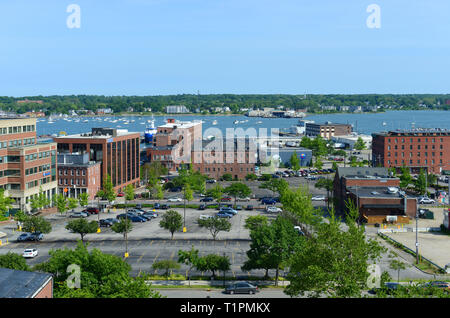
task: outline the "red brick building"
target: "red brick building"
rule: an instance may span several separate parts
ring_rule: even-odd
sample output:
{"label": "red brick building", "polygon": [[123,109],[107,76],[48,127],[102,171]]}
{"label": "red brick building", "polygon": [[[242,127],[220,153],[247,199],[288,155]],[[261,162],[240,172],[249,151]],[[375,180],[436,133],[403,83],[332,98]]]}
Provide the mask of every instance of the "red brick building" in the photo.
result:
{"label": "red brick building", "polygon": [[413,129],[415,130],[395,131],[391,131],[383,133],[376,133],[372,134],[372,161],[374,166],[393,167],[398,168],[404,166],[410,167],[413,173],[418,173],[422,169],[427,169],[429,173],[440,174],[444,171],[450,171],[450,131],[443,129]]}
{"label": "red brick building", "polygon": [[415,217],[417,209],[417,201],[415,197],[410,197],[405,193],[399,190],[399,186],[400,182],[399,178],[391,177],[388,172],[387,168],[349,167],[350,168],[339,167],[335,174],[334,185],[334,197],[336,200],[336,210],[342,213],[346,211],[346,203],[351,201],[358,209],[360,213],[360,220],[370,223],[381,223],[387,220],[387,216],[397,218],[397,222],[406,222]]}
{"label": "red brick building", "polygon": [[219,179],[225,174],[231,174],[234,179],[244,179],[249,174],[255,174],[255,165],[257,160],[256,155],[257,151],[256,146],[251,140],[243,138],[236,138],[234,139],[228,139],[208,140],[202,142],[202,147],[197,149],[193,149],[192,154],[192,160],[193,170],[198,171],[203,174],[215,179]]}
{"label": "red brick building", "polygon": [[124,130],[112,128],[92,128],[92,132],[58,137],[53,139],[57,144],[59,154],[71,154],[76,153],[83,154],[87,153],[89,157],[88,160],[101,163],[100,177],[103,182],[108,174],[111,178],[114,188],[118,192],[123,191],[128,184],[139,186],[140,178],[140,133],[136,132],[128,132],[128,130]]}
{"label": "red brick building", "polygon": [[175,171],[179,169],[181,165],[191,162],[191,150],[194,146],[194,142],[201,142],[202,136],[202,122],[188,122],[176,121],[173,119],[168,119],[167,123],[157,127],[157,132],[153,137],[152,145],[149,146],[146,151],[149,162],[157,161],[170,170],[168,171]]}
{"label": "red brick building", "polygon": [[339,136],[350,135],[352,131],[352,126],[349,124],[345,124],[333,123],[327,122],[323,124],[315,123],[308,123],[308,121],[305,125],[305,136],[320,136],[326,139],[330,139],[334,136]]}
{"label": "red brick building", "polygon": [[41,189],[47,198],[51,199],[57,192],[56,171],[57,160],[56,153],[56,143],[38,141],[36,135],[36,118],[2,118],[0,121],[0,187],[5,190],[5,195],[11,197],[14,201],[12,209],[21,209],[27,211],[31,210],[30,203],[32,198],[37,196]]}
{"label": "red brick building", "polygon": [[[101,188],[102,184],[101,173],[101,162],[89,161],[89,157],[87,153],[83,154],[58,154],[58,193],[67,193],[67,197],[79,198],[81,193],[89,193],[89,200],[93,200],[96,194]],[[63,191],[67,188],[67,192]]]}

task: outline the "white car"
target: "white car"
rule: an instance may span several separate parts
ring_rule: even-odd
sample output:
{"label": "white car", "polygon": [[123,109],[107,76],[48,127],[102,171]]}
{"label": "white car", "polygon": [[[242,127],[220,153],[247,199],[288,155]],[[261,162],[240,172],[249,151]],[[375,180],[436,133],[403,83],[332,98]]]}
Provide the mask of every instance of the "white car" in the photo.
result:
{"label": "white car", "polygon": [[425,197],[423,197],[419,199],[419,203],[422,204],[431,204],[435,203],[435,200]]}
{"label": "white car", "polygon": [[325,197],[323,196],[314,196],[310,199],[313,201],[325,201]]}
{"label": "white car", "polygon": [[37,256],[38,254],[38,250],[34,248],[30,249],[25,249],[23,253],[23,257],[26,258],[33,258]]}
{"label": "white car", "polygon": [[170,198],[166,201],[171,202],[182,202],[183,200],[182,199],[177,197],[178,198]]}
{"label": "white car", "polygon": [[282,209],[279,208],[274,206],[269,206],[266,208],[266,212],[271,213],[277,213],[282,212]]}
{"label": "white car", "polygon": [[246,198],[237,198],[237,201],[248,201],[252,200],[248,197],[244,197]]}
{"label": "white car", "polygon": [[213,216],[207,215],[200,215],[199,219],[201,220],[205,220],[208,219],[213,218]]}

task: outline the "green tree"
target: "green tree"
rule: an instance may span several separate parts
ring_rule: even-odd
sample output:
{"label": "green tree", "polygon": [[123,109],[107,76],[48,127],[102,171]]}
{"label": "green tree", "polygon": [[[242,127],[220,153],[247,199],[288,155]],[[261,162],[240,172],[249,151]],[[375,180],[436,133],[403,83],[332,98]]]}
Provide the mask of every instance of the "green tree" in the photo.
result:
{"label": "green tree", "polygon": [[315,168],[320,170],[323,169],[323,163],[320,157],[316,157],[316,162],[315,160],[314,166]]}
{"label": "green tree", "polygon": [[59,194],[54,196],[53,201],[55,202],[58,212],[62,214],[66,212],[67,212],[68,208],[67,207],[67,198],[66,196],[62,194]]}
{"label": "green tree", "polygon": [[31,270],[26,261],[21,255],[15,253],[9,252],[3,255],[0,255],[0,268],[6,268],[16,270],[26,271],[30,271]]}
{"label": "green tree", "polygon": [[52,231],[52,227],[51,223],[41,216],[28,216],[23,223],[23,225],[22,230],[26,232],[40,232],[46,234],[50,233]]}
{"label": "green tree", "polygon": [[74,233],[80,234],[81,238],[81,242],[85,243],[84,242],[84,239],[85,235],[89,234],[96,233],[98,229],[98,225],[97,221],[90,221],[90,222],[83,218],[82,218],[74,220],[70,221],[69,221],[65,228],[71,232]]}
{"label": "green tree", "polygon": [[169,231],[171,234],[171,239],[173,239],[174,233],[175,231],[179,231],[182,230],[183,224],[183,217],[177,211],[173,210],[169,210],[162,216],[162,220],[160,222],[160,227],[165,229]]}
{"label": "green tree", "polygon": [[208,229],[213,237],[213,240],[216,240],[217,236],[219,232],[224,231],[229,232],[231,229],[231,223],[226,219],[225,218],[213,217],[214,218],[202,219],[198,219],[198,222],[199,226]]}
{"label": "green tree", "polygon": [[233,179],[232,175],[230,173],[226,173],[222,175],[221,180],[226,181],[232,181]]}
{"label": "green tree", "polygon": [[117,195],[115,191],[114,192],[114,187],[111,178],[109,174],[107,174],[106,177],[103,182],[103,188],[97,192],[97,196],[101,197],[102,199],[106,200],[110,203],[114,201],[115,200]]}
{"label": "green tree", "polygon": [[267,226],[268,224],[268,220],[267,216],[263,215],[256,215],[254,216],[248,216],[245,221],[244,228],[251,230],[255,230],[257,228],[261,226]]}
{"label": "green tree", "polygon": [[257,175],[252,173],[250,173],[246,175],[245,179],[248,181],[254,181],[258,179]]}
{"label": "green tree", "polygon": [[216,183],[214,187],[211,188],[206,191],[206,195],[215,199],[218,204],[223,195],[224,191],[223,187],[218,183]]}
{"label": "green tree", "polygon": [[399,178],[400,180],[400,187],[404,189],[406,189],[411,182],[412,184],[412,177],[410,173],[409,167],[403,166],[401,169],[401,174]]}
{"label": "green tree", "polygon": [[68,209],[73,211],[73,209],[75,209],[78,205],[78,200],[75,198],[68,198],[67,201],[67,205]]}
{"label": "green tree", "polygon": [[45,195],[43,191],[42,187],[40,187],[39,194],[35,196],[33,196],[30,200],[30,207],[34,210],[40,210],[49,205],[50,205],[50,201]]}
{"label": "green tree", "polygon": [[199,250],[195,249],[194,250],[194,246],[192,246],[191,250],[187,251],[179,250],[178,253],[178,261],[179,263],[187,265],[189,267],[187,273],[189,284],[190,287],[190,272],[195,265],[197,264],[199,257]]}
{"label": "green tree", "polygon": [[79,205],[82,207],[86,207],[89,203],[89,194],[86,192],[82,193],[81,192],[79,199]]}
{"label": "green tree", "polygon": [[340,220],[336,218],[333,210],[329,211],[330,216],[327,221],[315,224],[314,230],[308,239],[307,243],[292,256],[288,278],[291,282],[284,292],[291,296],[304,295],[305,292],[313,293],[316,297],[320,295],[335,297],[360,297],[362,290],[366,289],[369,276],[368,267],[369,263],[378,260],[383,249],[374,239],[366,239],[364,226],[358,226],[355,221],[358,215],[357,209],[353,207],[346,216],[346,229],[342,229]]}
{"label": "green tree", "polygon": [[427,177],[423,169],[421,169],[419,174],[417,178],[414,182],[414,187],[417,192],[422,195],[426,195],[427,193]]}
{"label": "green tree", "polygon": [[[90,251],[82,242],[79,242],[75,250],[65,249],[50,250],[49,254],[51,259],[35,266],[34,270],[41,271],[53,274],[54,284],[54,298],[66,298],[73,297],[82,298],[86,297],[97,298],[158,298],[162,296],[159,293],[152,290],[150,285],[145,281],[143,277],[130,277],[131,266],[119,257],[111,254],[105,254],[95,248]],[[67,271],[68,267],[73,264],[80,266],[80,288],[71,288],[67,285],[68,279],[72,273]]]}
{"label": "green tree", "polygon": [[258,188],[267,189],[271,191],[272,191],[275,197],[276,193],[281,194],[290,187],[287,181],[283,179],[279,178],[271,178],[271,179],[262,183]]}
{"label": "green tree", "polygon": [[128,201],[134,200],[135,194],[134,186],[132,184],[128,184],[125,188],[125,200]]}
{"label": "green tree", "polygon": [[362,150],[366,149],[366,145],[364,141],[361,137],[358,137],[358,138],[354,145],[354,149],[357,150]]}
{"label": "green tree", "polygon": [[298,157],[297,153],[294,151],[290,158],[290,163],[291,169],[295,170],[293,171],[298,171],[300,168],[300,159]]}
{"label": "green tree", "polygon": [[0,215],[4,217],[11,207],[12,209],[12,205],[14,202],[14,200],[8,196],[5,196],[4,193],[4,189],[2,188],[0,188]]}
{"label": "green tree", "polygon": [[205,256],[198,259],[196,265],[196,269],[200,271],[210,271],[212,272],[212,276],[214,279],[215,275],[215,272],[219,270],[226,271],[230,269],[230,265],[231,265],[228,257],[215,254],[209,254]]}
{"label": "green tree", "polygon": [[119,222],[115,223],[111,226],[111,230],[115,232],[123,235],[124,239],[126,239],[127,235],[132,231],[133,227],[132,223],[129,219],[121,218]]}
{"label": "green tree", "polygon": [[401,270],[405,270],[407,267],[407,265],[405,263],[398,260],[392,260],[390,263],[390,268],[397,271],[398,277],[397,276],[398,280],[397,280],[399,283],[400,272]]}
{"label": "green tree", "polygon": [[169,274],[169,270],[178,269],[180,268],[180,264],[177,261],[173,260],[161,260],[152,264],[152,269],[157,270],[162,269],[166,271],[164,272],[166,273],[162,274],[168,278]]}
{"label": "green tree", "polygon": [[243,198],[248,197],[250,196],[252,192],[250,188],[245,184],[240,182],[237,182],[233,183],[224,189],[224,192],[233,197],[234,197],[234,202],[236,206],[237,197],[238,198]]}

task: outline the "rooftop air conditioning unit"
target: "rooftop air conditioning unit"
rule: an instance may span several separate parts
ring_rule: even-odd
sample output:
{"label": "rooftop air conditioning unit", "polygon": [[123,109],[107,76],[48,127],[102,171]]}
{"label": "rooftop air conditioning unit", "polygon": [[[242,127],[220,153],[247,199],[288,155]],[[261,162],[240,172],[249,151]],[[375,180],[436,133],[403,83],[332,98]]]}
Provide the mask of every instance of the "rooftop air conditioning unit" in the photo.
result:
{"label": "rooftop air conditioning unit", "polygon": [[387,190],[388,188],[388,193],[392,193],[393,194],[398,193],[399,189],[395,187],[388,187]]}

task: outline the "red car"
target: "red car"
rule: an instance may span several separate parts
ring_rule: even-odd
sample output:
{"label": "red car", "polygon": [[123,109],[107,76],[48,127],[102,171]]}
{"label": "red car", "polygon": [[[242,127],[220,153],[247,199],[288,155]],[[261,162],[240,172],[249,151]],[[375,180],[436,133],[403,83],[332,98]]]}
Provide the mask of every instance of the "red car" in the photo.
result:
{"label": "red car", "polygon": [[119,197],[123,197],[124,195],[125,194],[121,192],[116,195]]}
{"label": "red car", "polygon": [[221,202],[231,201],[233,199],[230,197],[225,197],[221,199]]}
{"label": "red car", "polygon": [[85,212],[86,212],[90,214],[97,214],[99,213],[99,209],[95,207],[89,207],[84,210],[82,211]]}

